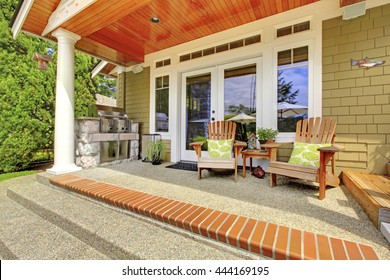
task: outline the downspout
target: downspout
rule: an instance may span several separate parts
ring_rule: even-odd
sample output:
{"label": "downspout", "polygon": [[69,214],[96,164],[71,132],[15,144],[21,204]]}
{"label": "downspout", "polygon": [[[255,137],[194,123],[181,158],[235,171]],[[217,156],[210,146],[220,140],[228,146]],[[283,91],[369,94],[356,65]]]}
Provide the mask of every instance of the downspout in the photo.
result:
{"label": "downspout", "polygon": [[127,110],[126,109],[126,71],[122,72],[124,73],[123,86],[122,95],[123,93],[123,108],[124,108],[126,113],[128,114]]}

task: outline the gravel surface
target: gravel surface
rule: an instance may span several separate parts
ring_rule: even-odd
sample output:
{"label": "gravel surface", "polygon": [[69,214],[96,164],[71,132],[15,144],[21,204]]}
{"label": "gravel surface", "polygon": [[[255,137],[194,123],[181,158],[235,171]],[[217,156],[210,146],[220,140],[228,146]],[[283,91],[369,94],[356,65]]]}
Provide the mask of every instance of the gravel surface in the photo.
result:
{"label": "gravel surface", "polygon": [[228,171],[218,172],[203,171],[202,180],[197,180],[197,172],[165,168],[169,163],[154,165],[140,161],[125,163],[78,171],[75,175],[107,182],[121,186],[173,199],[185,201],[198,205],[249,217],[289,227],[313,232],[369,245],[373,247],[381,259],[390,260],[390,245],[379,230],[373,224],[345,186],[337,188],[327,188],[325,200],[318,200],[318,187],[312,183],[289,179],[278,175],[278,186],[270,188],[268,174],[263,180],[251,176],[248,170],[246,178],[241,177],[242,170],[239,170],[239,176],[236,183],[234,179],[234,174]]}

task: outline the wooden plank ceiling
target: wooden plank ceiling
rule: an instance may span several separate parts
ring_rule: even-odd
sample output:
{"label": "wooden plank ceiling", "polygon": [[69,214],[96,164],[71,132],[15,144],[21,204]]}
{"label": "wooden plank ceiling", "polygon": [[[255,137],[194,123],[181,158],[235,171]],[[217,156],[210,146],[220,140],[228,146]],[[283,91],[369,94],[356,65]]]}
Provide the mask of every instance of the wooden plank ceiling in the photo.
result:
{"label": "wooden plank ceiling", "polygon": [[[142,62],[147,54],[219,32],[247,23],[310,4],[318,0],[187,0],[99,0],[60,26],[82,37],[76,44],[76,48],[85,52],[115,63],[128,66]],[[35,0],[22,29],[25,31],[40,35],[45,27],[51,14],[59,4],[61,0]],[[361,0],[340,0],[340,5],[350,4]],[[161,21],[157,24],[149,21],[153,17],[158,17]],[[50,34],[46,37],[53,39]]]}

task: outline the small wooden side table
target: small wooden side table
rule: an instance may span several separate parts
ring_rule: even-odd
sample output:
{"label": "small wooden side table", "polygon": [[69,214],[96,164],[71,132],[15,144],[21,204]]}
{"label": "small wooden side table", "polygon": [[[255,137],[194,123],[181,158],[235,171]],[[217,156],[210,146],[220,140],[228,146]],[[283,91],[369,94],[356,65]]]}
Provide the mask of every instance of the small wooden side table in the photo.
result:
{"label": "small wooden side table", "polygon": [[252,171],[252,158],[265,158],[270,160],[271,161],[275,161],[277,157],[277,149],[280,145],[280,143],[268,143],[266,144],[262,144],[261,147],[263,147],[267,150],[261,150],[257,149],[253,150],[244,150],[241,152],[243,159],[243,173],[242,175],[245,179],[246,175],[246,159],[249,158],[250,160],[250,171]]}

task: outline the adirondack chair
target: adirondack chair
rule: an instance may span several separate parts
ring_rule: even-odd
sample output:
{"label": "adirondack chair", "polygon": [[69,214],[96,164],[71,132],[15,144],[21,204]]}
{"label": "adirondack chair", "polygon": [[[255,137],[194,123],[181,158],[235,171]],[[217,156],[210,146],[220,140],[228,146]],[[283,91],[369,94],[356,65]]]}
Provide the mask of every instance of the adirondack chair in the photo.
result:
{"label": "adirondack chair", "polygon": [[201,154],[201,148],[204,143],[204,141],[195,142],[190,144],[194,149],[197,155],[198,161],[198,179],[201,179],[203,169],[235,169],[235,181],[237,181],[237,162],[241,152],[247,145],[245,142],[235,141],[236,127],[236,123],[231,121],[216,121],[208,124],[208,140],[227,140],[231,139],[233,143],[233,155],[229,158],[224,158],[202,157]]}
{"label": "adirondack chair", "polygon": [[[339,179],[335,174],[335,153],[344,150],[344,147],[334,145],[335,130],[336,126],[336,121],[329,118],[322,118],[317,117],[298,121],[296,128],[296,137],[295,142],[314,144],[331,144],[330,146],[317,148],[320,153],[319,158],[319,166],[308,166],[283,162],[271,161],[268,168],[268,172],[270,173],[270,183],[273,188],[276,184],[276,174],[312,181],[319,183],[319,199],[321,200],[325,198],[326,185],[337,187],[340,183]],[[331,173],[327,173],[326,166],[331,159]]]}

